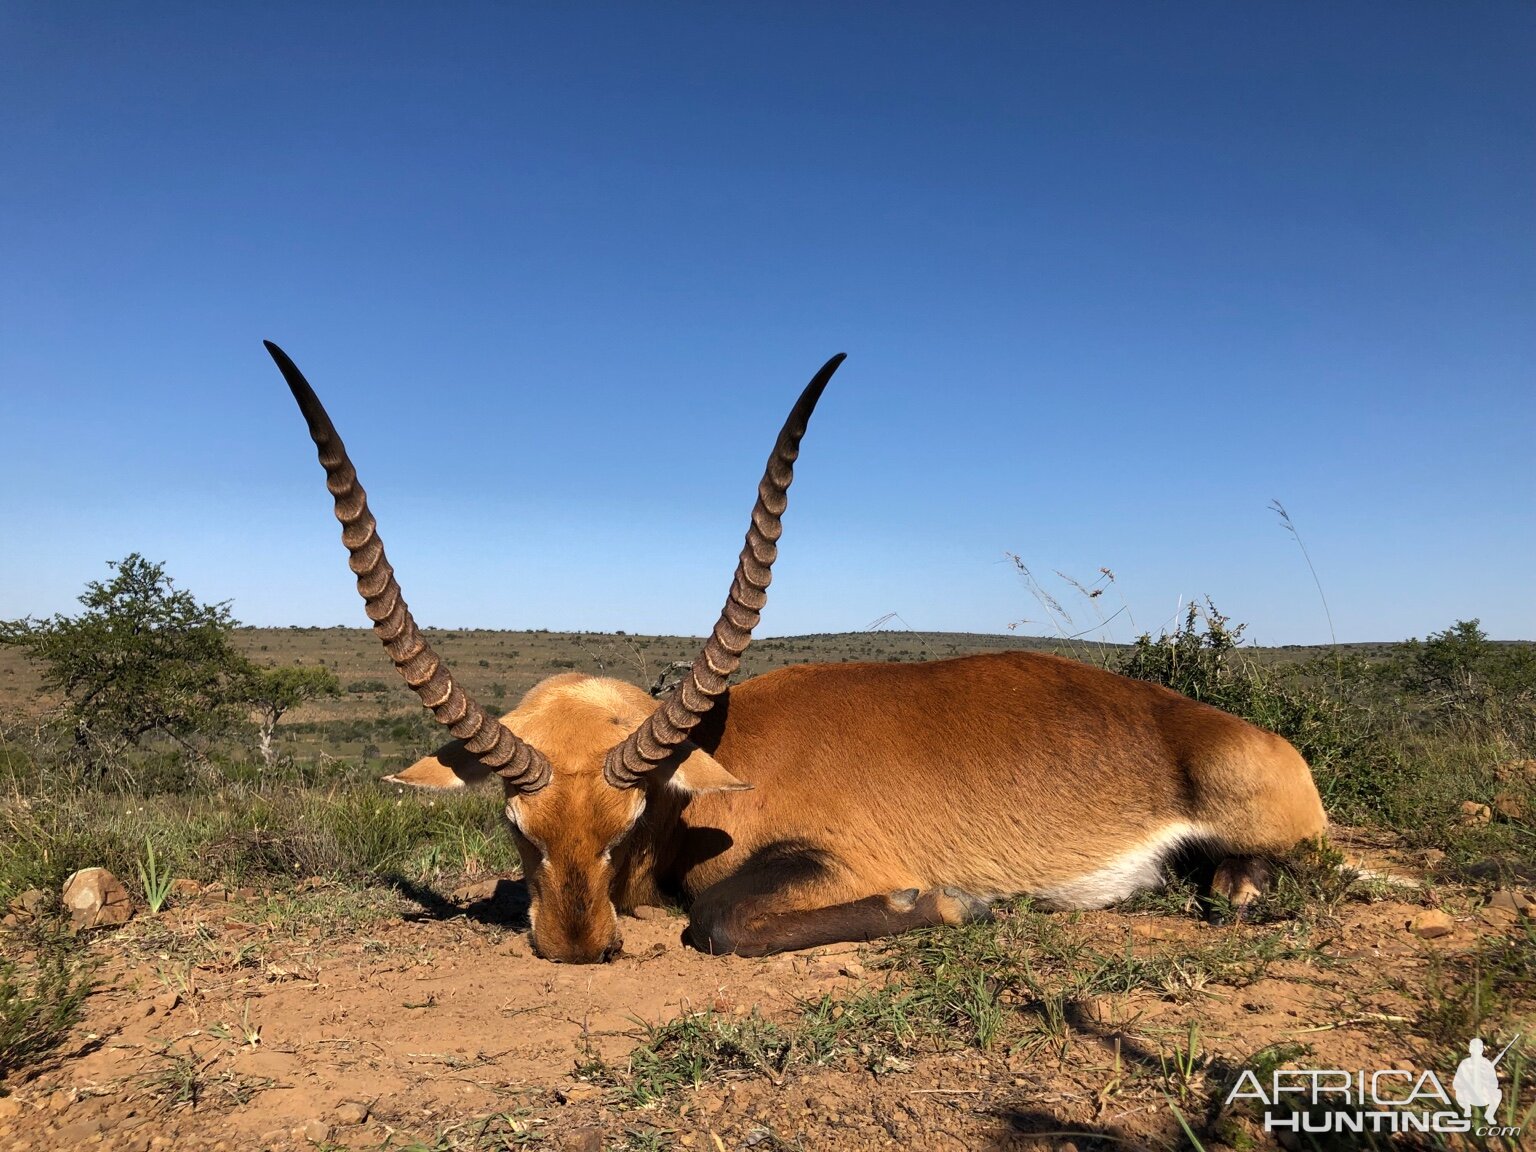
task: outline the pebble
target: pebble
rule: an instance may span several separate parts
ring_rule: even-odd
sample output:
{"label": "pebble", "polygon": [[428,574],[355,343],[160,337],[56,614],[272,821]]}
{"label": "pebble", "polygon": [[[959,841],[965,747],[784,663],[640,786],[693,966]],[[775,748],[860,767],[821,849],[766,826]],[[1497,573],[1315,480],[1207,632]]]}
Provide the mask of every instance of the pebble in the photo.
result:
{"label": "pebble", "polygon": [[1491,822],[1492,812],[1488,805],[1469,800],[1463,802],[1460,806],[1460,823],[1465,826],[1477,826],[1486,825]]}
{"label": "pebble", "polygon": [[358,1125],[364,1123],[369,1115],[369,1107],[365,1104],[354,1102],[347,1102],[339,1106],[334,1113],[334,1117],[337,1123],[344,1125]]}
{"label": "pebble", "polygon": [[1501,815],[1510,820],[1517,821],[1523,821],[1527,814],[1527,808],[1524,800],[1517,794],[1510,792],[1501,792],[1494,797],[1493,804],[1494,809]]}
{"label": "pebble", "polygon": [[635,918],[647,921],[664,921],[672,918],[672,913],[667,909],[659,906],[643,905],[635,908],[632,913]]}
{"label": "pebble", "polygon": [[1409,924],[1409,931],[1423,939],[1434,939],[1451,934],[1454,929],[1454,922],[1448,914],[1441,910],[1433,909],[1417,914]]}
{"label": "pebble", "polygon": [[1501,889],[1494,892],[1489,901],[1489,907],[1506,909],[1521,914],[1531,915],[1536,906],[1530,899],[1523,894],[1513,889]]}
{"label": "pebble", "polygon": [[562,1152],[603,1152],[603,1130],[597,1127],[587,1126],[574,1129],[567,1133],[562,1143]]}
{"label": "pebble", "polygon": [[318,1119],[313,1119],[305,1124],[298,1133],[311,1142],[317,1144],[324,1144],[330,1140],[332,1133],[332,1125]]}

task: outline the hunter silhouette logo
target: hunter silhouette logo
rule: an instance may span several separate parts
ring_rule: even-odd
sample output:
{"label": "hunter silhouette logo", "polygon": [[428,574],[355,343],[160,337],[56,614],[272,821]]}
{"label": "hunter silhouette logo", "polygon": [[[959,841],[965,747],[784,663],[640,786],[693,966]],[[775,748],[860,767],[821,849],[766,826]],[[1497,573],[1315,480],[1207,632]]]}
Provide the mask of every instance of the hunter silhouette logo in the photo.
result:
{"label": "hunter silhouette logo", "polygon": [[1482,1056],[1484,1046],[1480,1037],[1469,1041],[1469,1056],[1460,1063],[1454,1077],[1452,1087],[1456,1102],[1469,1118],[1474,1109],[1484,1109],[1484,1120],[1489,1124],[1495,1123],[1495,1113],[1503,1095],[1498,1083],[1497,1066],[1518,1037],[1518,1035],[1491,1061]]}
{"label": "hunter silhouette logo", "polygon": [[1491,1060],[1484,1056],[1484,1041],[1474,1037],[1468,1044],[1468,1056],[1460,1062],[1448,1093],[1433,1070],[1416,1072],[1400,1068],[1368,1070],[1274,1068],[1265,1084],[1253,1070],[1243,1071],[1226,1099],[1227,1105],[1245,1101],[1261,1107],[1265,1131],[1288,1130],[1295,1133],[1473,1133],[1479,1136],[1521,1136],[1520,1125],[1498,1126],[1496,1112],[1505,1097],[1499,1083],[1498,1066],[1519,1038],[1518,1034]]}

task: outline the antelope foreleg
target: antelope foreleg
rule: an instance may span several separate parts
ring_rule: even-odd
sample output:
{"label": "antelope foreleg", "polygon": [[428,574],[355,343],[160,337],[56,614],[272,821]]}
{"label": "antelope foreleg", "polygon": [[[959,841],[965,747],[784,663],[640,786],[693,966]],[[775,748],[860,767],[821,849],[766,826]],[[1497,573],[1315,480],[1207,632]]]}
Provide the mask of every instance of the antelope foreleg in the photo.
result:
{"label": "antelope foreleg", "polygon": [[751,896],[729,903],[710,891],[696,905],[689,931],[689,942],[703,951],[751,956],[761,956],[843,942],[864,942],[917,928],[969,923],[990,916],[987,902],[954,887],[922,891],[911,889],[829,905],[802,908],[786,907],[783,895]]}

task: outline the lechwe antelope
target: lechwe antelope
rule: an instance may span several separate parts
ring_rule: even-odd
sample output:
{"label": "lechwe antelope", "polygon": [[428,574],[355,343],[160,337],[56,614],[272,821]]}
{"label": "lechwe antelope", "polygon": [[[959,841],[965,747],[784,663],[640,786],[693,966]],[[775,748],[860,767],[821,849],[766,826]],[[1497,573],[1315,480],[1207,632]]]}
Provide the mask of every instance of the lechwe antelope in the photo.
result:
{"label": "lechwe antelope", "polygon": [[1240,907],[1265,883],[1266,859],[1322,832],[1326,820],[1307,765],[1286,740],[1169,690],[1054,656],[1014,652],[925,663],[795,666],[729,686],[764,605],[794,461],[811,412],[842,357],[829,360],[795,403],[769,459],[736,575],[721,617],[681,686],[659,703],[631,683],[576,674],[555,675],[535,686],[498,724],[467,696],[417,630],[387,560],[353,466],[322,405],[288,356],[268,342],[316,441],[368,616],[402,677],[456,739],[389,780],[426,788],[455,788],[498,775],[529,888],[532,946],[542,958],[579,963],[607,960],[621,948],[618,912],[677,898],[690,907],[689,941],[702,950],[759,955],[980,918],[996,898],[1025,894],[1068,908],[1101,906],[1158,883],[1164,861],[1181,847],[1202,846],[1218,860],[1213,889]]}

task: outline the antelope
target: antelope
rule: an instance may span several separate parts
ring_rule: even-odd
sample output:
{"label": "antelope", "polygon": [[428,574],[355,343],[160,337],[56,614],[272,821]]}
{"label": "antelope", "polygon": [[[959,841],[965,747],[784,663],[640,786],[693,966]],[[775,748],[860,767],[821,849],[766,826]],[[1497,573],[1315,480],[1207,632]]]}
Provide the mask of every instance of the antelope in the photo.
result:
{"label": "antelope", "polygon": [[795,462],[812,410],[844,356],[829,359],[794,404],[769,458],[723,613],[681,683],[659,702],[634,684],[576,673],[555,675],[535,685],[510,713],[494,720],[466,694],[416,627],[385,553],[355,469],[324,408],[292,360],[267,342],[316,443],[367,615],[401,677],[455,739],[386,781],[427,789],[461,788],[498,776],[529,891],[531,948],[541,957],[570,964],[607,961],[621,950],[619,913],[674,900],[688,909],[687,941],[701,951],[756,956],[977,920],[1000,898],[1025,895],[1059,909],[1101,907],[1160,883],[1165,862],[1180,849],[1199,848],[1217,862],[1211,890],[1240,909],[1263,889],[1275,857],[1322,833],[1327,821],[1307,763],[1285,739],[1169,690],[1056,656],[1016,651],[920,663],[799,665],[730,684],[763,609]]}

